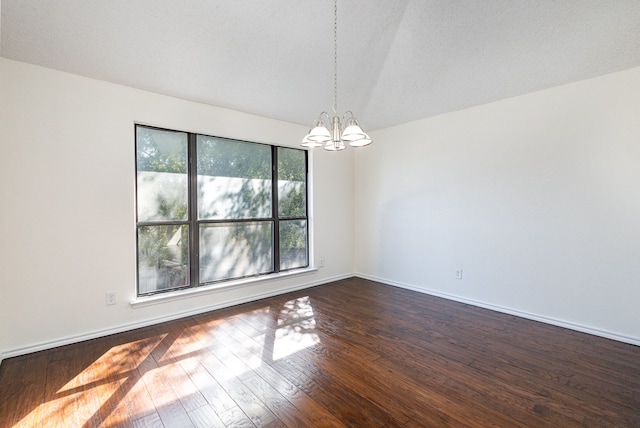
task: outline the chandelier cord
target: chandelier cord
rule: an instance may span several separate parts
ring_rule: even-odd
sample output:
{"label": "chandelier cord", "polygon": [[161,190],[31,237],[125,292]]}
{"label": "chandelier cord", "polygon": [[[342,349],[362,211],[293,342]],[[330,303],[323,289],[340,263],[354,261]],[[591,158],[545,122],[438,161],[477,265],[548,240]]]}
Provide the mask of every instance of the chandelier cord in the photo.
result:
{"label": "chandelier cord", "polygon": [[334,102],[333,109],[334,115],[337,115],[338,97],[338,93],[337,70],[337,12],[337,0],[334,0]]}

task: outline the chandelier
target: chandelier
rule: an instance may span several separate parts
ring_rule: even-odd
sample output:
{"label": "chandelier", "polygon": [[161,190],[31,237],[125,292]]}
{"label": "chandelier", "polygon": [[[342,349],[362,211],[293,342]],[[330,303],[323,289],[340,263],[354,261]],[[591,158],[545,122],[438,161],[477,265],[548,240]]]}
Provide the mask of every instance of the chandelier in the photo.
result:
{"label": "chandelier", "polygon": [[334,87],[333,118],[331,118],[327,112],[323,111],[313,123],[309,132],[303,139],[301,145],[308,148],[324,147],[325,150],[334,151],[339,151],[345,149],[347,144],[353,147],[359,147],[368,145],[372,143],[371,139],[362,129],[351,111],[345,112],[342,117],[342,122],[338,115],[337,110],[338,85],[337,82],[337,0],[334,0]]}

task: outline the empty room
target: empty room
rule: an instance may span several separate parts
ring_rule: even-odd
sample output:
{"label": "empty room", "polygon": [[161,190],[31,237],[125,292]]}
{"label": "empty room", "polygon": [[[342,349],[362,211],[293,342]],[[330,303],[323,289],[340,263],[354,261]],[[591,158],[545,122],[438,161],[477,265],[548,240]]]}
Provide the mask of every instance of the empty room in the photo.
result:
{"label": "empty room", "polygon": [[1,0],[0,11],[0,427],[640,427],[640,3],[636,0],[430,1],[408,0],[209,0],[178,2],[170,0]]}

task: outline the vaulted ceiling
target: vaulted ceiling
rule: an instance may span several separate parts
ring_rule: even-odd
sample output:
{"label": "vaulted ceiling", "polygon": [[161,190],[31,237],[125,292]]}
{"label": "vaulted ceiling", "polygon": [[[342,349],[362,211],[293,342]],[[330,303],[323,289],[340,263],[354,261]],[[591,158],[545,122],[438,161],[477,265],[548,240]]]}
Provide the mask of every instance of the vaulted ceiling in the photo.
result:
{"label": "vaulted ceiling", "polygon": [[[333,0],[1,0],[0,56],[163,94],[306,125],[323,110],[331,111],[333,103]],[[640,66],[640,1],[636,0],[392,0],[338,0],[338,111],[351,110],[369,131],[633,67]]]}

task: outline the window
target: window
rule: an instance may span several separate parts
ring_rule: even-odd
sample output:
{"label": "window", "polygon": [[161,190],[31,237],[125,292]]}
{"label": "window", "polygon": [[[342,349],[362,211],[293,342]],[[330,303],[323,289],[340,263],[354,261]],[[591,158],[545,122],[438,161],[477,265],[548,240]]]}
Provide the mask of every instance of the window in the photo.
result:
{"label": "window", "polygon": [[141,296],[224,281],[308,267],[307,160],[307,152],[302,150],[136,125],[137,219],[137,251],[138,295]]}

